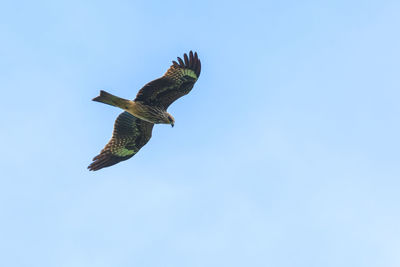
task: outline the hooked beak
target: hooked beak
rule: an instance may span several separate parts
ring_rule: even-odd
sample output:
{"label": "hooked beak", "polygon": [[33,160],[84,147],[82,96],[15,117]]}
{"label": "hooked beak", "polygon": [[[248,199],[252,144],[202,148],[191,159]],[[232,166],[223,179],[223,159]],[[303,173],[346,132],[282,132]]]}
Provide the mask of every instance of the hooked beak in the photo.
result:
{"label": "hooked beak", "polygon": [[174,127],[174,123],[171,123],[171,127]]}

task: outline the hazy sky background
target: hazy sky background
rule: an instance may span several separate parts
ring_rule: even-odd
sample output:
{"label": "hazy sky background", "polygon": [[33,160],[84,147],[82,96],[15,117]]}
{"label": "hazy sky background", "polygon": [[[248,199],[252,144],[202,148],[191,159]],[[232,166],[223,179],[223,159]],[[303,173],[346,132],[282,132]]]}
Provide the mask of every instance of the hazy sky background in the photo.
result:
{"label": "hazy sky background", "polygon": [[[119,266],[214,267],[272,266],[277,267],[400,266],[400,79],[400,1],[35,1],[1,1],[0,8],[0,85],[2,95],[0,109],[1,170],[0,189],[0,266],[55,267]],[[202,74],[191,93],[173,104],[169,109],[176,119],[175,128],[164,125],[155,126],[152,139],[133,159],[97,172],[90,172],[85,168],[109,140],[118,109],[90,101],[102,89],[126,98],[133,98],[145,83],[162,75],[175,58],[190,50],[197,51],[202,61]]]}

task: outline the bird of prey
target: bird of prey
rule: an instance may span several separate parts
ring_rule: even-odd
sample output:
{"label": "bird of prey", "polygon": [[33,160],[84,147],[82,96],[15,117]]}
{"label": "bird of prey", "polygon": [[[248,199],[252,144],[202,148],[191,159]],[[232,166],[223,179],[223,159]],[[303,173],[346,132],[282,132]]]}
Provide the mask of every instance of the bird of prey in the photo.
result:
{"label": "bird of prey", "polygon": [[100,95],[92,100],[95,101],[118,107],[124,110],[117,118],[114,124],[114,130],[111,139],[101,151],[100,154],[93,158],[93,162],[88,167],[89,170],[94,171],[111,166],[134,156],[151,138],[154,124],[170,124],[173,128],[175,121],[173,116],[167,112],[168,107],[176,100],[190,92],[200,75],[201,67],[201,63],[196,52],[190,51],[189,55],[184,54],[183,60],[178,56],[177,61],[173,61],[171,66],[163,76],[148,83],[140,90],[133,101],[118,97],[104,91],[100,91]]}

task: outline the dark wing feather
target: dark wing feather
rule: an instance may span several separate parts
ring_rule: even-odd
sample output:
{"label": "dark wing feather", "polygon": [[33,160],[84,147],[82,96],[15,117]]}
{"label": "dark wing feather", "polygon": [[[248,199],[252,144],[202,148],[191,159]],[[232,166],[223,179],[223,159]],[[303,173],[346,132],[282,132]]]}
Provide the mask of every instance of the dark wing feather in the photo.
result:
{"label": "dark wing feather", "polygon": [[115,122],[112,138],[100,153],[100,154],[93,158],[93,162],[88,166],[88,170],[95,171],[105,167],[111,166],[120,162],[128,159],[135,155],[149,140],[151,137],[154,124],[139,119],[127,112],[122,112],[117,118]]}
{"label": "dark wing feather", "polygon": [[178,62],[174,61],[171,63],[173,63],[167,71],[162,77],[152,81],[145,85],[137,94],[135,101],[140,101],[147,105],[157,106],[162,108],[167,109],[171,103],[190,92],[200,75],[201,69],[201,64],[196,53],[190,51],[189,56],[184,53],[184,60],[178,57]]}

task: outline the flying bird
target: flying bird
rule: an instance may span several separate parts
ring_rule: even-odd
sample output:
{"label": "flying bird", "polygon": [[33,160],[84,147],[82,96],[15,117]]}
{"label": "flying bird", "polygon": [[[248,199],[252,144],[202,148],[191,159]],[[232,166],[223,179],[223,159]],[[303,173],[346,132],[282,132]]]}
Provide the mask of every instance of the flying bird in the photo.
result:
{"label": "flying bird", "polygon": [[190,92],[200,75],[201,69],[201,63],[196,52],[190,51],[189,55],[184,54],[183,61],[179,56],[172,64],[165,74],[161,77],[148,83],[140,89],[133,101],[121,98],[101,90],[99,96],[92,100],[95,101],[118,107],[124,110],[117,118],[114,124],[114,128],[111,140],[106,145],[97,156],[93,158],[93,162],[88,167],[89,170],[94,171],[111,166],[134,156],[151,138],[154,124],[170,124],[173,128],[175,121],[174,117],[167,112],[168,107],[176,100]]}

